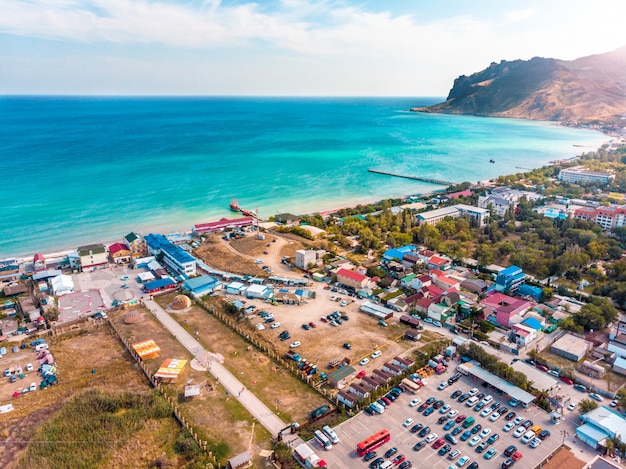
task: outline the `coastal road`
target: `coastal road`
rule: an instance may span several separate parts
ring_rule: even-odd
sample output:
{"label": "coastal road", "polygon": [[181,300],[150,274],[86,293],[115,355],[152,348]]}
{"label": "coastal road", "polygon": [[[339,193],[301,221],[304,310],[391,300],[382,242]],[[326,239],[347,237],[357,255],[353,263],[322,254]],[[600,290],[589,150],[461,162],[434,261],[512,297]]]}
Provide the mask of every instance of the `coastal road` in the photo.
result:
{"label": "coastal road", "polygon": [[[241,403],[270,433],[274,438],[287,425],[249,390],[219,362],[213,360],[208,362],[208,370],[224,387],[234,398],[238,399]],[[212,356],[209,352],[189,333],[153,300],[144,300],[145,305],[153,314],[186,349],[199,360],[202,361],[200,357]],[[289,442],[293,445],[297,446],[300,440],[298,438]]]}

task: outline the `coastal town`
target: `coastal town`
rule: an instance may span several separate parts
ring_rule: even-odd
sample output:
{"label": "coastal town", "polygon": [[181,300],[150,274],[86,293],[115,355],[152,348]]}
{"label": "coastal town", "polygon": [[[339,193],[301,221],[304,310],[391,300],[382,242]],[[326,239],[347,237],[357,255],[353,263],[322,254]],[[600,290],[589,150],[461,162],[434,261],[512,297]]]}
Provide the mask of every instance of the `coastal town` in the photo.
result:
{"label": "coastal town", "polygon": [[[69,252],[0,261],[2,287],[0,352],[5,381],[0,384],[0,421],[8,442],[0,451],[0,465],[16,459],[25,467],[47,449],[27,442],[51,430],[37,419],[56,405],[84,405],[85,390],[94,389],[88,399],[105,401],[108,387],[136,395],[151,395],[149,428],[141,418],[127,427],[162,442],[123,450],[132,468],[152,464],[199,464],[217,467],[392,467],[407,468],[425,460],[434,467],[509,467],[521,459],[529,467],[587,466],[598,460],[620,468],[626,447],[626,329],[623,256],[626,226],[623,180],[625,147],[618,144],[568,162],[475,185],[466,183],[427,195],[307,215],[283,213],[262,221],[252,210],[243,216],[196,224],[182,233],[166,234],[129,232],[113,243],[85,245]],[[33,434],[27,438],[19,421]]]}

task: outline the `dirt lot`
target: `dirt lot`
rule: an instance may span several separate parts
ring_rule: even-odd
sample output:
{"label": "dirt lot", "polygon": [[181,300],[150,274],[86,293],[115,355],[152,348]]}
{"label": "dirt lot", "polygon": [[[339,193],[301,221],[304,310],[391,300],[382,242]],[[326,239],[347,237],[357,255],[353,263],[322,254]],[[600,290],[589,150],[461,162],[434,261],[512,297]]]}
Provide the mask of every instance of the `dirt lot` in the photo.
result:
{"label": "dirt lot", "polygon": [[[146,379],[138,370],[109,327],[104,324],[91,332],[75,333],[49,341],[50,349],[58,363],[59,383],[42,391],[38,390],[15,399],[8,397],[14,391],[33,381],[39,384],[40,380],[36,374],[37,365],[33,349],[28,349],[2,357],[3,365],[33,363],[35,370],[24,379],[10,385],[3,380],[0,386],[0,398],[3,403],[11,402],[16,409],[12,412],[0,415],[0,439],[12,443],[0,445],[0,468],[20,468],[19,456],[38,427],[66,402],[79,392],[95,386],[137,393],[149,392],[150,388]],[[178,427],[173,418],[157,422],[147,422],[145,428],[126,445],[116,449],[106,467],[144,467],[165,452],[169,460],[177,465],[177,459],[173,452],[173,444],[178,433]]]}
{"label": "dirt lot", "polygon": [[[177,399],[181,412],[193,425],[203,437],[212,443],[220,457],[230,457],[243,451],[250,449],[252,454],[258,454],[260,449],[269,449],[270,436],[261,425],[253,425],[253,417],[215,381],[216,380],[205,372],[193,370],[188,364],[177,382],[166,385],[168,394]],[[128,325],[123,323],[123,313],[111,318],[119,327],[123,335],[129,339],[132,343],[150,339],[154,340],[161,349],[160,357],[144,361],[151,372],[155,372],[166,358],[192,359],[193,358],[173,336],[149,313],[143,308],[135,308],[144,316],[144,321],[138,324]],[[201,395],[185,403],[184,394],[184,386],[188,383],[201,384]],[[163,307],[170,303],[175,294],[167,297],[158,297],[159,302],[163,301]],[[191,317],[193,313],[184,313],[186,318]],[[188,326],[194,327],[188,318]]]}

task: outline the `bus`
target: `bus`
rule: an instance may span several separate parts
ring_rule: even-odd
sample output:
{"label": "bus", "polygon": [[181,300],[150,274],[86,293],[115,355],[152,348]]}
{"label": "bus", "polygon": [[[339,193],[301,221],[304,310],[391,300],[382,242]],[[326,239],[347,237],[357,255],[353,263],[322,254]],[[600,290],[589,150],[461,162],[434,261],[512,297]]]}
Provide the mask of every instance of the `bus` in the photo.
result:
{"label": "bus", "polygon": [[314,436],[316,440],[320,445],[323,448],[328,451],[332,449],[332,444],[328,437],[321,431],[317,429],[314,433]]}
{"label": "bus", "polygon": [[384,429],[357,444],[357,455],[362,456],[389,441],[391,436],[389,430]]}

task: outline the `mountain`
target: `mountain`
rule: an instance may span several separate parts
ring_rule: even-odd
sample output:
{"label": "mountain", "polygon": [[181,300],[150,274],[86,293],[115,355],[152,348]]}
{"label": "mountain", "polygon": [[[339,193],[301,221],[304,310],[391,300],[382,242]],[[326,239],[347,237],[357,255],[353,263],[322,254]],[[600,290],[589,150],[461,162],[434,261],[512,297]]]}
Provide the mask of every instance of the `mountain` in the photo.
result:
{"label": "mountain", "polygon": [[462,114],[570,122],[598,120],[604,122],[612,121],[618,114],[626,114],[626,45],[612,52],[584,57],[571,61],[536,57],[526,61],[522,60],[494,62],[487,68],[468,77],[464,75],[457,78],[445,102],[424,108],[414,108],[413,111],[455,114]]}

